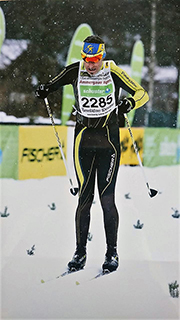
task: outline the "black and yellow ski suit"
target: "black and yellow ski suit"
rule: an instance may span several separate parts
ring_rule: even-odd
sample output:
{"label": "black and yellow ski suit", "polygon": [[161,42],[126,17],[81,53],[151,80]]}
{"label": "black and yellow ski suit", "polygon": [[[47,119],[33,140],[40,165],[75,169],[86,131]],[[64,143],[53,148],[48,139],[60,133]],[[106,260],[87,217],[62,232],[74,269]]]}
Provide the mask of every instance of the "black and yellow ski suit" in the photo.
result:
{"label": "black and yellow ski suit", "polygon": [[[78,91],[77,86],[80,61],[68,66],[58,75],[51,80],[46,86],[49,90],[49,93],[55,91],[60,87],[72,83],[76,100],[77,117],[77,121],[75,129],[74,144],[74,164],[79,186],[79,199],[75,217],[76,227],[76,244],[79,251],[85,251],[90,221],[90,211],[94,196],[95,178],[97,173],[97,182],[100,201],[103,212],[107,249],[117,247],[117,234],[119,221],[118,212],[115,203],[115,187],[120,161],[120,144],[119,129],[117,109],[114,110],[109,114],[100,118],[87,118],[78,113],[79,109],[78,102]],[[127,73],[116,65],[112,60],[110,66],[111,76],[113,80],[115,89],[115,100],[117,106],[120,87],[132,95],[135,105],[135,109],[140,107],[148,101],[148,94],[139,84],[129,77]],[[105,60],[103,63],[107,63]]]}

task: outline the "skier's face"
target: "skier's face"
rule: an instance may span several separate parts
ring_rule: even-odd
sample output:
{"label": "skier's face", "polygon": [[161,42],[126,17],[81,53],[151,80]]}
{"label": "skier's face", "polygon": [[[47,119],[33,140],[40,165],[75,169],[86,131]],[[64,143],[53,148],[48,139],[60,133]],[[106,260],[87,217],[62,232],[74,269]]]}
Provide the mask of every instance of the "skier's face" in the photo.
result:
{"label": "skier's face", "polygon": [[84,62],[84,66],[87,72],[91,75],[93,75],[99,72],[101,68],[102,64],[102,59],[101,59],[96,62],[92,61],[88,61],[88,63],[85,59]]}

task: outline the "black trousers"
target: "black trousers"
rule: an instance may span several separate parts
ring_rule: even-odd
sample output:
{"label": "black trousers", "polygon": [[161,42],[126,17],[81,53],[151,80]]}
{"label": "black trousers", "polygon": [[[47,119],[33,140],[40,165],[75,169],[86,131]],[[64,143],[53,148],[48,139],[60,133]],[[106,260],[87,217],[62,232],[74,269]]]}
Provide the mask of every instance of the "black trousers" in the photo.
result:
{"label": "black trousers", "polygon": [[74,162],[79,188],[79,199],[76,211],[75,224],[76,222],[76,244],[78,249],[80,250],[86,247],[88,233],[90,222],[90,211],[94,197],[95,181],[95,177],[97,173],[97,180],[99,196],[103,212],[105,233],[106,237],[107,248],[113,248],[117,246],[117,235],[119,220],[118,212],[115,203],[115,195],[114,197],[116,180],[119,167],[120,157],[120,148],[119,127],[117,124],[110,127],[96,128],[88,128],[78,124],[75,129],[74,146]]}

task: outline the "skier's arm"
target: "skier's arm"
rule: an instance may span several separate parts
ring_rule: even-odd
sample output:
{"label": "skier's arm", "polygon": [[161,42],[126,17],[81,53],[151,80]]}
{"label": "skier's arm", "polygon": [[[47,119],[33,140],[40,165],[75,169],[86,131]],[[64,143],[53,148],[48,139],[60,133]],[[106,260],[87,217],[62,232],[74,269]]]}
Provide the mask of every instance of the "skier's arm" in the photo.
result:
{"label": "skier's arm", "polygon": [[76,79],[78,74],[79,62],[72,64],[64,68],[61,72],[61,73],[56,76],[47,83],[47,87],[48,87],[50,92],[52,92],[57,90],[61,87],[65,85],[72,84],[75,79]]}
{"label": "skier's arm", "polygon": [[127,99],[131,101],[132,106],[136,109],[144,105],[149,99],[148,93],[144,90],[144,88],[140,85],[133,79],[122,69],[119,67],[113,62],[111,62],[111,73],[115,75],[117,80],[119,83],[120,87],[126,91],[131,94],[132,98]]}
{"label": "skier's arm", "polygon": [[47,97],[49,93],[53,92],[57,90],[61,87],[65,85],[72,84],[76,80],[78,72],[78,69],[79,63],[74,63],[64,68],[60,73],[45,84],[41,84],[37,89],[35,93],[36,97],[43,99]]}

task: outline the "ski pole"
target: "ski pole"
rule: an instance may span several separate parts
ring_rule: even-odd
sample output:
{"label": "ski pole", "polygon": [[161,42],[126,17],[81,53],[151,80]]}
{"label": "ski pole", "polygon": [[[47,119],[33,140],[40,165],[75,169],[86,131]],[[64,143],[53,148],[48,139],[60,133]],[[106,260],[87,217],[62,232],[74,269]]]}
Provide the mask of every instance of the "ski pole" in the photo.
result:
{"label": "ski pole", "polygon": [[55,125],[51,109],[47,98],[45,98],[44,101],[50,118],[54,131],[58,144],[60,150],[65,166],[68,178],[71,186],[70,191],[74,196],[78,193],[78,188],[75,188],[73,185],[72,179],[71,179],[68,166],[67,163],[62,147],[58,133],[55,127]]}
{"label": "ski pole", "polygon": [[126,113],[124,115],[128,130],[130,134],[134,148],[136,154],[139,162],[140,167],[141,167],[143,175],[146,185],[148,189],[148,192],[150,197],[154,197],[158,192],[157,190],[153,189],[152,190],[149,186],[149,182],[148,184],[147,180],[144,170],[141,160],[138,150],[136,143],[134,139],[132,131],[130,125],[129,120]]}

